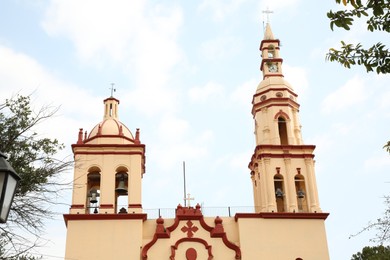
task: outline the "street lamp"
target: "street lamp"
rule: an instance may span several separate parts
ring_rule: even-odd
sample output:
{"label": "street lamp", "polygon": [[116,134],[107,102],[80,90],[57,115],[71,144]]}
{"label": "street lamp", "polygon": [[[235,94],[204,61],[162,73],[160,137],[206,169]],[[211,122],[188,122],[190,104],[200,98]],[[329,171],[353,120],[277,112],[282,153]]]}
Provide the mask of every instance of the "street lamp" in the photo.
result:
{"label": "street lamp", "polygon": [[7,220],[16,189],[20,178],[18,175],[6,159],[8,158],[4,154],[0,152],[0,223],[5,223]]}

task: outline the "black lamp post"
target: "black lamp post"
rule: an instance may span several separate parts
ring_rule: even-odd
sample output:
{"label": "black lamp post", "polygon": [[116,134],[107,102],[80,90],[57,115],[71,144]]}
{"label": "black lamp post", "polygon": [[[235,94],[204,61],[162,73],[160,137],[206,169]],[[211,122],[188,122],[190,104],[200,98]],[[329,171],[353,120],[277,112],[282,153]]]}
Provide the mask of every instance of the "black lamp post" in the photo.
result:
{"label": "black lamp post", "polygon": [[18,175],[6,159],[8,158],[4,154],[0,152],[0,223],[5,223],[7,220],[16,189],[20,178]]}

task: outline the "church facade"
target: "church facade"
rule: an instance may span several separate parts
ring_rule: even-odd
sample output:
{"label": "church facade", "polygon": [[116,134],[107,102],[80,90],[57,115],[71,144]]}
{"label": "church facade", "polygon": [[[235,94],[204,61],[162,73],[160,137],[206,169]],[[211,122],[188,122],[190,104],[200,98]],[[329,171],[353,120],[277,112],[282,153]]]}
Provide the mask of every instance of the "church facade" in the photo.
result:
{"label": "church facade", "polygon": [[[178,205],[174,218],[149,219],[142,209],[142,178],[145,171],[145,146],[140,140],[140,132],[137,128],[135,135],[118,119],[119,100],[111,96],[104,101],[104,112],[103,121],[98,124],[88,133],[80,129],[77,142],[72,145],[75,160],[72,204],[69,213],[64,215],[67,231],[65,259],[76,259],[80,260],[97,259],[159,260],[163,259],[180,260],[231,260],[235,259],[250,260],[312,260],[328,260],[329,256],[324,222],[329,213],[322,213],[319,202],[314,165],[314,145],[305,145],[301,136],[297,95],[288,82],[284,80],[282,69],[283,60],[280,56],[280,41],[275,38],[268,23],[260,47],[262,58],[260,69],[263,74],[263,79],[258,86],[252,100],[252,112],[255,124],[256,147],[249,163],[250,175],[253,188],[254,204],[252,213],[237,213],[232,217],[216,216],[212,217],[204,216],[200,206],[190,207]],[[127,206],[120,208],[119,200],[126,201]]]}

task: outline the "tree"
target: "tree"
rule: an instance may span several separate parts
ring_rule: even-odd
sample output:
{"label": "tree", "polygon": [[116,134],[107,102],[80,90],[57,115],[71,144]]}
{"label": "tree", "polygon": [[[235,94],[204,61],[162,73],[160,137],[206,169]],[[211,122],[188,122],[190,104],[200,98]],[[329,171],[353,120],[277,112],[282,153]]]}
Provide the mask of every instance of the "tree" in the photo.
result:
{"label": "tree", "polygon": [[390,260],[390,247],[388,246],[384,247],[386,246],[379,245],[379,246],[370,247],[368,246],[363,248],[362,251],[357,253],[352,256],[351,260]]}
{"label": "tree", "polygon": [[[333,31],[335,25],[346,30],[350,30],[350,26],[352,26],[355,18],[360,19],[366,17],[367,19],[367,30],[371,32],[376,31],[382,31],[385,33],[390,33],[390,0],[367,0],[366,4],[362,4],[362,0],[335,0],[339,4],[342,2],[346,9],[348,5],[352,6],[352,9],[347,9],[334,12],[331,10],[326,14],[330,20],[330,26]],[[335,61],[349,68],[353,65],[364,65],[368,73],[375,70],[378,74],[383,73],[383,74],[390,73],[390,51],[383,43],[379,42],[374,44],[368,48],[364,48],[361,42],[355,45],[346,43],[341,40],[341,50],[337,50],[333,48],[330,49],[326,56],[327,60]]]}
{"label": "tree", "polygon": [[[38,124],[52,117],[58,111],[58,107],[45,106],[36,111],[31,108],[31,100],[30,96],[17,95],[0,104],[0,131],[1,135],[0,144],[0,151],[8,155],[8,159],[11,165],[20,176],[21,180],[15,195],[8,220],[6,226],[0,226],[1,235],[0,242],[0,259],[5,256],[8,259],[34,259],[26,256],[25,253],[36,245],[44,226],[43,220],[52,217],[54,213],[49,207],[56,203],[57,192],[63,188],[58,179],[61,172],[65,171],[70,165],[71,161],[58,160],[55,156],[57,152],[64,148],[63,144],[59,143],[57,139],[53,139],[41,137],[35,130]],[[18,234],[18,230],[27,233],[37,239],[33,243],[22,235]]]}

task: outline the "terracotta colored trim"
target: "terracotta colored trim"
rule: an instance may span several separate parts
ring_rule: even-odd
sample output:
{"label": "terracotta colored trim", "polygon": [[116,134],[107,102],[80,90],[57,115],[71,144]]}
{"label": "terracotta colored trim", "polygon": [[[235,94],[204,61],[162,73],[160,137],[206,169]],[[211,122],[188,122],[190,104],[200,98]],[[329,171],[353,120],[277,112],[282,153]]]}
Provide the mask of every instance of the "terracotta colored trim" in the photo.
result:
{"label": "terracotta colored trim", "polygon": [[147,218],[147,214],[145,213],[133,213],[129,214],[65,214],[63,215],[66,226],[67,226],[68,221],[72,221],[97,220],[124,220],[137,219],[145,221]]}
{"label": "terracotta colored trim", "polygon": [[118,104],[121,102],[117,99],[113,97],[110,97],[102,101],[104,102],[104,103],[109,100],[113,100],[119,103]]}
{"label": "terracotta colored trim", "polygon": [[176,244],[171,246],[171,255],[169,259],[174,260],[175,260],[175,253],[178,248],[179,245],[184,242],[195,242],[200,243],[204,245],[208,252],[208,260],[212,260],[213,259],[212,250],[212,246],[207,243],[208,242],[200,238],[181,238],[175,243]]}
{"label": "terracotta colored trim", "polygon": [[279,111],[274,117],[274,119],[278,119],[281,115],[282,116],[286,119],[290,120],[290,116],[289,118],[288,114],[281,110],[279,110]]}
{"label": "terracotta colored trim", "polygon": [[84,209],[85,205],[83,204],[72,204],[70,208],[73,209]]}
{"label": "terracotta colored trim", "polygon": [[300,213],[284,212],[261,212],[259,213],[236,213],[235,217],[235,221],[238,221],[238,219],[243,218],[255,218],[274,219],[321,219],[326,220],[329,214],[330,213],[306,213],[298,212]]}
{"label": "terracotta colored trim", "polygon": [[[278,39],[274,39],[270,40],[262,40],[259,48],[260,52],[263,48],[263,44],[266,43],[277,43],[277,45],[280,45],[280,40]],[[275,47],[277,46],[274,47],[279,48],[279,46]]]}
{"label": "terracotta colored trim", "polygon": [[[159,238],[170,238],[170,234],[179,226],[180,221],[185,220],[198,220],[202,228],[210,233],[210,237],[215,238],[221,238],[226,247],[230,249],[235,251],[235,259],[241,259],[241,252],[239,247],[233,243],[228,240],[226,233],[223,228],[222,219],[216,216],[215,223],[215,227],[209,226],[205,221],[199,205],[197,205],[195,209],[183,207],[179,205],[176,210],[176,216],[173,224],[165,229],[165,234],[160,234],[158,230],[163,228],[162,224],[163,220],[158,219],[157,222],[156,232],[155,233],[152,240],[143,247],[142,252],[142,259],[145,260],[147,259],[147,253],[150,248],[156,243]],[[195,237],[191,239],[196,239]]]}
{"label": "terracotta colored trim", "polygon": [[269,98],[265,100],[255,103],[254,99],[253,101],[253,105],[252,114],[254,110],[256,112],[257,112],[261,110],[263,107],[267,107],[268,108],[274,106],[289,106],[293,108],[299,109],[300,105],[296,102],[293,100],[289,98]]}
{"label": "terracotta colored trim", "polygon": [[142,204],[129,204],[128,207],[131,208],[142,208]]}
{"label": "terracotta colored trim", "polygon": [[[281,64],[283,63],[283,59],[281,58],[265,58],[263,59],[262,60],[260,66],[260,70],[263,71],[264,65],[264,63],[271,62],[280,62]],[[266,72],[269,73],[273,73],[271,72]],[[284,75],[280,74],[278,75],[282,75],[282,76]],[[269,75],[271,74],[266,74]],[[275,75],[277,74],[272,74]]]}
{"label": "terracotta colored trim", "polygon": [[258,155],[257,154],[256,159],[269,158],[300,158],[305,159],[307,158],[312,159],[316,156],[313,154],[276,154],[266,153],[262,153]]}
{"label": "terracotta colored trim", "polygon": [[[120,134],[116,135],[96,135],[87,139],[84,140],[84,143],[86,143],[93,140],[97,138],[119,138],[127,140],[131,142],[135,143],[134,139],[129,138],[123,135],[119,135]],[[119,126],[118,127],[119,129]]]}
{"label": "terracotta colored trim", "polygon": [[141,148],[145,149],[145,144],[72,144],[71,147],[74,148],[79,148],[77,147],[84,148],[122,148]]}
{"label": "terracotta colored trim", "polygon": [[114,205],[112,204],[100,204],[99,207],[101,209],[105,209],[114,208]]}
{"label": "terracotta colored trim", "polygon": [[270,88],[266,90],[255,94],[254,93],[253,97],[256,97],[264,94],[271,91],[283,91],[287,90],[290,94],[296,97],[298,97],[298,95],[289,89],[287,88]]}
{"label": "terracotta colored trim", "polygon": [[304,150],[306,149],[313,150],[317,147],[314,145],[276,145],[266,144],[256,145],[255,151],[257,151],[263,149],[268,149],[281,150],[279,149],[286,150]]}
{"label": "terracotta colored trim", "polygon": [[123,155],[144,155],[144,153],[142,152],[129,152],[107,151],[78,151],[74,152],[74,155],[87,154],[102,155],[106,154]]}

